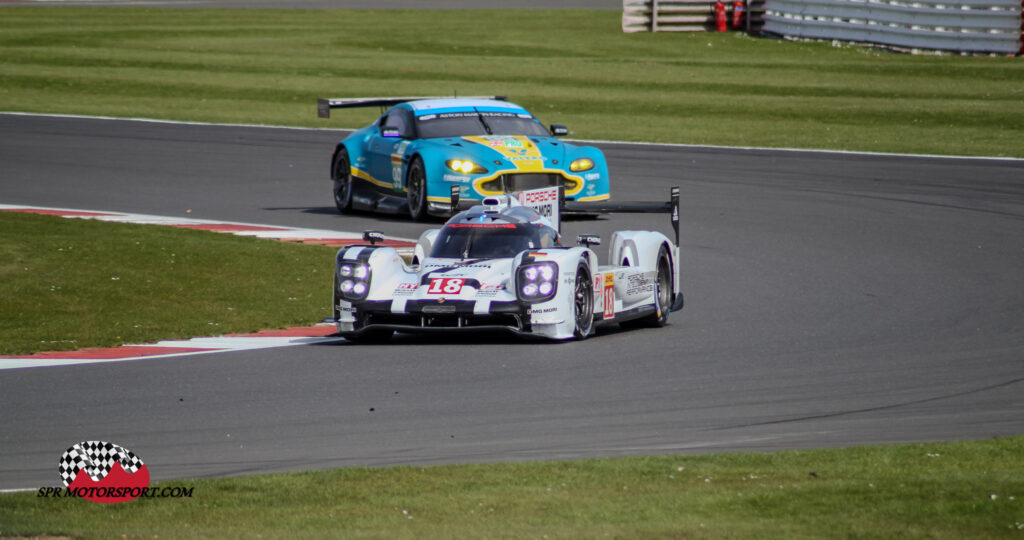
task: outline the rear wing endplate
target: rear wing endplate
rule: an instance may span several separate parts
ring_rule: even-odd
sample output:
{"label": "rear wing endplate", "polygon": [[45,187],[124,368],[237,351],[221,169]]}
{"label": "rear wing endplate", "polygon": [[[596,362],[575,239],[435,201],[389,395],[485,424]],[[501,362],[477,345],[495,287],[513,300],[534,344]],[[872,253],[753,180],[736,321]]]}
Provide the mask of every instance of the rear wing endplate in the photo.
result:
{"label": "rear wing endplate", "polygon": [[[370,107],[378,107],[385,108],[409,101],[432,99],[447,99],[460,96],[422,96],[418,97],[369,97],[347,98],[321,98],[317,100],[318,118],[329,118],[331,109]],[[464,99],[483,99],[507,101],[507,96],[463,96]]]}

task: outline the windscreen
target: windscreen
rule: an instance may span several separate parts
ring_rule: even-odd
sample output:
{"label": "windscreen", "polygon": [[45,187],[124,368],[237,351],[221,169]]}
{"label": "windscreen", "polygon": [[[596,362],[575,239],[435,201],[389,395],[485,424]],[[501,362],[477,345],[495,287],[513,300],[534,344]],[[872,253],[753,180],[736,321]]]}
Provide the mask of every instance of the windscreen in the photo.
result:
{"label": "windscreen", "polygon": [[457,223],[447,225],[439,234],[433,245],[430,257],[443,258],[510,258],[525,250],[554,246],[554,232],[535,225],[519,225],[508,223]]}
{"label": "windscreen", "polygon": [[424,115],[417,118],[420,137],[425,138],[435,138],[456,137],[478,135],[517,135],[550,137],[550,134],[545,127],[528,115],[503,112],[482,112],[471,111],[464,112],[433,114]]}

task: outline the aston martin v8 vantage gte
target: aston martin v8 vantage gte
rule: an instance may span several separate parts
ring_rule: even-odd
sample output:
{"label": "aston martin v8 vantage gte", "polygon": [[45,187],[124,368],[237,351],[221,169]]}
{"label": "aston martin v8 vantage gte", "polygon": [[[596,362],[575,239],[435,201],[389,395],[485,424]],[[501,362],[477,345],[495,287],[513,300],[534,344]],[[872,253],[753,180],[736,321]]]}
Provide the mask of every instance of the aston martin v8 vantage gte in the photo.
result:
{"label": "aston martin v8 vantage gte", "polygon": [[577,203],[604,201],[610,197],[608,171],[603,153],[596,147],[569,145],[554,138],[569,133],[562,125],[544,126],[525,109],[498,96],[484,98],[343,98],[318,100],[318,114],[329,118],[331,109],[380,106],[384,112],[373,124],[356,131],[336,145],[331,162],[331,174],[335,206],[343,213],[356,209],[395,213],[408,213],[418,221],[429,215],[448,215],[451,186],[459,187],[461,200],[478,203],[486,197],[552,186],[563,186],[566,200]]}
{"label": "aston martin v8 vantage gte", "polygon": [[588,338],[600,324],[634,321],[662,327],[672,311],[683,308],[679,282],[678,195],[675,191],[671,208],[677,233],[675,242],[656,231],[617,231],[612,235],[609,253],[613,265],[601,265],[590,246],[601,242],[596,236],[579,235],[580,246],[561,246],[557,225],[511,196],[488,197],[479,205],[454,215],[442,228],[424,231],[417,244],[412,264],[407,264],[394,248],[373,245],[384,234],[369,230],[364,235],[371,245],[344,247],[336,256],[333,307],[334,320],[340,333],[351,340],[383,340],[398,332],[501,330],[559,340]]}

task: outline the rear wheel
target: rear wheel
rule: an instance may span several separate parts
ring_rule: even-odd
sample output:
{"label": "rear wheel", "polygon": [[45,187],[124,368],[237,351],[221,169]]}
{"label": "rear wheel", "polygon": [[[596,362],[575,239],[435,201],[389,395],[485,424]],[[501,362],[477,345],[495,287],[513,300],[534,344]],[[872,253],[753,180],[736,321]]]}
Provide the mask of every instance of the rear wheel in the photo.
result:
{"label": "rear wheel", "polygon": [[661,327],[667,324],[673,297],[673,285],[671,263],[667,250],[663,245],[659,251],[654,295],[656,312],[637,321],[646,326]]}
{"label": "rear wheel", "polygon": [[406,186],[407,192],[407,198],[410,215],[414,221],[423,221],[428,217],[427,206],[427,184],[423,162],[419,157],[415,157],[411,162],[408,169]]}
{"label": "rear wheel", "polygon": [[581,262],[577,270],[574,291],[574,337],[579,340],[585,339],[592,333],[594,324],[594,300],[592,276],[587,265]]}
{"label": "rear wheel", "polygon": [[351,171],[349,157],[346,149],[341,148],[338,152],[335,158],[332,177],[333,179],[333,193],[335,204],[340,213],[349,213],[352,209],[352,191],[353,191]]}

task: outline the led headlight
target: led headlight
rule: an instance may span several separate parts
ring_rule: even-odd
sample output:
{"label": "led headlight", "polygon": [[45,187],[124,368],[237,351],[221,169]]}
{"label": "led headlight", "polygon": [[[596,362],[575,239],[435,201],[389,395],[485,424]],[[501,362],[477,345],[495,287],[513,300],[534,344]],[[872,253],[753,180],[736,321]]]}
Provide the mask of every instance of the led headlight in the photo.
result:
{"label": "led headlight", "polygon": [[358,263],[346,263],[339,264],[337,272],[338,276],[338,292],[347,300],[360,300],[365,298],[369,290],[370,272],[369,265]]}
{"label": "led headlight", "polygon": [[520,267],[517,272],[517,289],[520,300],[532,303],[546,301],[553,297],[557,289],[558,266],[555,262],[546,261],[526,264]]}
{"label": "led headlight", "polygon": [[571,162],[569,167],[570,171],[575,172],[580,172],[588,170],[594,168],[595,164],[593,160],[589,158],[579,158]]}
{"label": "led headlight", "polygon": [[454,159],[445,161],[447,167],[452,170],[464,174],[483,174],[488,172],[487,169],[469,160],[464,160]]}

